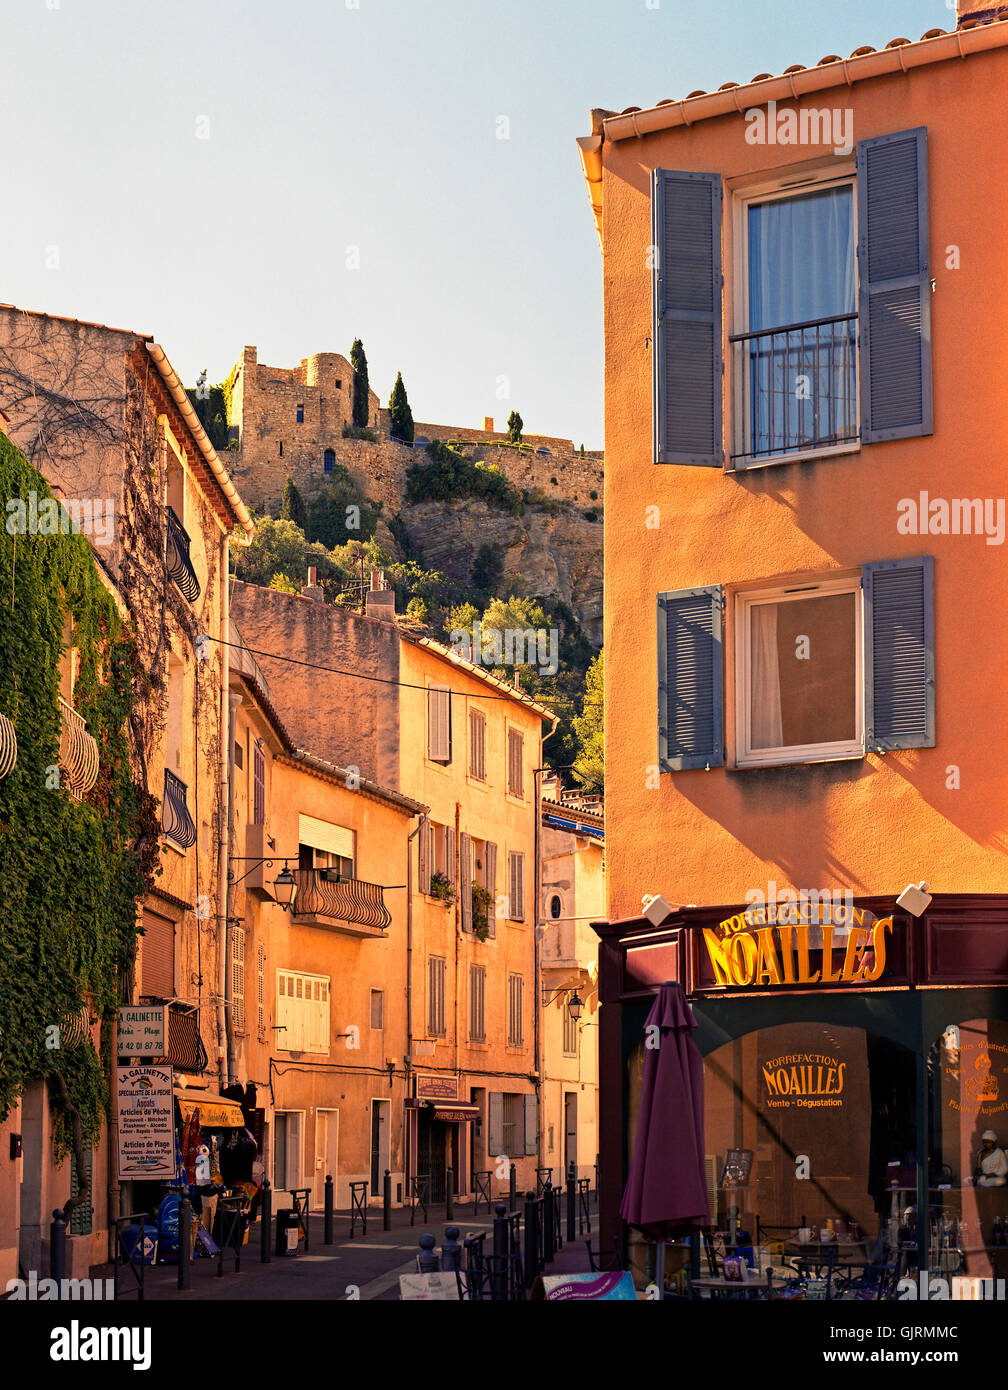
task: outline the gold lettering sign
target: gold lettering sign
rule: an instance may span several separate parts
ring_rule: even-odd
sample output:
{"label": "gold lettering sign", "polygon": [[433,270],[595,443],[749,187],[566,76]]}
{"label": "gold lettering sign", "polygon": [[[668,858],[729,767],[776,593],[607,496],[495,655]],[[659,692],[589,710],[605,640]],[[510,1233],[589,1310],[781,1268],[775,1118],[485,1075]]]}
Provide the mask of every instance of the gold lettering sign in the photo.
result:
{"label": "gold lettering sign", "polygon": [[[722,921],[717,928],[703,928],[703,937],[717,985],[728,988],[771,988],[784,985],[848,986],[874,983],[882,977],[886,964],[886,933],[892,931],[893,917],[877,918],[870,911],[827,900],[819,902],[782,903],[752,908]],[[818,967],[812,968],[812,951],[821,952]]]}
{"label": "gold lettering sign", "polygon": [[842,1108],[845,1100],[843,1096],[847,1064],[833,1056],[815,1053],[797,1053],[783,1055],[760,1064],[764,1086],[764,1103],[769,1108]]}

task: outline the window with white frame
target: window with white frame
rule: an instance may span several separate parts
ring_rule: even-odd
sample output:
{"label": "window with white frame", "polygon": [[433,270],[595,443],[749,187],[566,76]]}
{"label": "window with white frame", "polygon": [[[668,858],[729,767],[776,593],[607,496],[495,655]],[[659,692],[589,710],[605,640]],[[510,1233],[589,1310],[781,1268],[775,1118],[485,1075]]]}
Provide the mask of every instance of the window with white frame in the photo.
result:
{"label": "window with white frame", "polygon": [[328,1055],[330,1039],[330,978],[285,970],[277,970],[277,1049]]}
{"label": "window with white frame", "polygon": [[740,766],[830,759],[862,755],[864,748],[862,600],[859,579],[851,578],[781,589],[739,593],[735,598],[736,634],[736,723],[737,761]]}
{"label": "window with white frame", "polygon": [[731,337],[735,436],[733,466],[750,467],[798,454],[848,447],[858,438],[857,307],[858,303],[856,201],[853,174],[837,177],[836,167],[808,176],[801,188],[780,185],[740,195],[736,201],[735,330]]}

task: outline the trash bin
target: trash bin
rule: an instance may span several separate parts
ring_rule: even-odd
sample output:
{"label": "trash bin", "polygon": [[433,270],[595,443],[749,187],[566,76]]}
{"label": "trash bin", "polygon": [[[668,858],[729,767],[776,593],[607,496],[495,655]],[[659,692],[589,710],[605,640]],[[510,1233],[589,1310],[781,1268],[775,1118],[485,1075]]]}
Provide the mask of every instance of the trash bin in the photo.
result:
{"label": "trash bin", "polygon": [[276,1237],[275,1252],[276,1256],[297,1255],[300,1230],[297,1212],[293,1209],[281,1209],[276,1212]]}

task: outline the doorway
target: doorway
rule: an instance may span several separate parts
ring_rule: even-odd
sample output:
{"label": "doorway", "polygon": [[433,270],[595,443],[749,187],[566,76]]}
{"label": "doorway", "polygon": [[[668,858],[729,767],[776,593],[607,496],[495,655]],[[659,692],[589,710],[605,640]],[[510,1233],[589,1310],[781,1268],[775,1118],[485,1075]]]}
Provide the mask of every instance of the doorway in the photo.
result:
{"label": "doorway", "polygon": [[274,1117],[274,1174],[273,1185],[276,1190],[288,1192],[301,1186],[302,1162],[302,1132],[303,1112],[287,1112],[277,1111]]}
{"label": "doorway", "polygon": [[334,1205],[338,1205],[336,1194],[338,1187],[338,1144],[339,1110],[319,1108],[316,1111],[316,1143],[315,1180],[313,1197],[315,1208],[323,1208],[325,1197],[325,1179],[328,1174],[333,1177],[334,1189]]}
{"label": "doorway", "polygon": [[384,1173],[390,1166],[390,1100],[371,1100],[371,1173],[370,1196],[375,1197],[382,1196]]}
{"label": "doorway", "polygon": [[578,1176],[577,1168],[578,1160],[577,1125],[577,1093],[568,1092],[564,1093],[564,1118],[565,1128],[564,1151],[564,1175],[569,1174],[571,1162],[575,1164],[575,1175]]}
{"label": "doorway", "polygon": [[448,1162],[446,1151],[451,1126],[434,1118],[434,1110],[423,1107],[418,1112],[417,1173],[428,1178],[428,1193],[430,1202],[444,1202],[446,1193],[446,1170]]}

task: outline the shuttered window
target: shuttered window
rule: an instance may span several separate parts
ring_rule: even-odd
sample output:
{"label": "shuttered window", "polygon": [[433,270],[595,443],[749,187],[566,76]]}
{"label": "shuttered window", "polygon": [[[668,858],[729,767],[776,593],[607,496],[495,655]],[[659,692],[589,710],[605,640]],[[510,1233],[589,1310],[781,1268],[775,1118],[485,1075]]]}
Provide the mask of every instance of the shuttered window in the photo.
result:
{"label": "shuttered window", "polygon": [[287,1051],[300,1051],[328,1055],[330,1039],[330,1011],[329,978],[280,969],[277,973],[277,1048]]}
{"label": "shuttered window", "polygon": [[[93,1146],[85,1140],[83,1147],[84,1170],[88,1186],[88,1195],[81,1204],[73,1208],[67,1232],[72,1236],[91,1235],[93,1227],[94,1200],[93,1179]],[[75,1158],[72,1152],[68,1158],[70,1173],[70,1196],[73,1200],[79,1195],[81,1188],[78,1178]]]}
{"label": "shuttered window", "polygon": [[260,943],[257,950],[257,1029],[260,1042],[265,1041],[266,1026],[265,983],[266,959],[266,951],[264,945]]}
{"label": "shuttered window", "polygon": [[658,700],[659,767],[664,771],[722,766],[723,762],[722,601],[720,586],[659,594],[657,602]]}
{"label": "shuttered window", "polygon": [[460,836],[459,888],[461,912],[461,925],[463,931],[472,931],[472,885],[473,881],[472,862],[472,841],[470,836],[463,832]]}
{"label": "shuttered window", "polygon": [[573,1018],[565,1004],[563,1010],[563,1054],[572,1058],[578,1054],[579,1022]]}
{"label": "shuttered window", "polygon": [[485,885],[492,899],[487,913],[490,938],[496,936],[497,875],[497,845],[493,842],[487,842],[485,846]]}
{"label": "shuttered window", "polygon": [[142,949],[141,994],[148,997],[172,1000],[175,996],[174,977],[174,946],[175,922],[144,909],[143,916],[144,935]]}
{"label": "shuttered window", "polygon": [[720,466],[722,459],[722,296],[721,241],[722,186],[719,174],[656,170],[652,179],[653,239],[656,250],[653,278],[654,454],[656,463]]}
{"label": "shuttered window", "polygon": [[451,762],[451,692],[447,689],[431,687],[428,691],[428,756],[430,760],[445,763]]}
{"label": "shuttered window", "polygon": [[509,918],[514,921],[524,921],[524,854],[519,852],[510,852],[508,856],[509,864]]}
{"label": "shuttered window", "polygon": [[524,736],[513,728],[508,730],[508,790],[511,795],[522,798],[524,794],[523,787]]}
{"label": "shuttered window", "polygon": [[476,1042],[485,1042],[485,996],[486,970],[484,966],[470,965],[470,1040]]}
{"label": "shuttered window", "polygon": [[433,869],[431,850],[431,824],[426,815],[421,822],[418,838],[418,866],[419,885],[422,892],[429,893],[430,880]]}
{"label": "shuttered window", "polygon": [[485,767],[486,721],[485,714],[473,708],[470,712],[470,775],[475,779],[484,781],[486,776]]}
{"label": "shuttered window", "polygon": [[489,1092],[488,1097],[487,1124],[487,1142],[488,1158],[492,1160],[505,1154],[503,1131],[503,1105],[504,1097],[503,1093]]}
{"label": "shuttered window", "polygon": [[246,1030],[245,1007],[245,985],[246,933],[245,928],[234,923],[232,927],[231,994],[233,1028],[236,1033],[244,1034]]}
{"label": "shuttered window", "polygon": [[871,751],[935,746],[934,574],[932,557],[922,557],[868,565],[864,567],[866,680],[866,746]]}
{"label": "shuttered window", "polygon": [[503,1153],[513,1160],[524,1152],[524,1110],[522,1096],[512,1093],[502,1093],[502,1104],[501,1144]]}
{"label": "shuttered window", "polygon": [[445,1006],[446,959],[442,957],[430,956],[428,960],[428,1033],[431,1038],[446,1036]]}
{"label": "shuttered window", "polygon": [[253,749],[253,762],[254,824],[259,825],[265,825],[265,757],[262,750],[256,745]]}
{"label": "shuttered window", "polygon": [[372,1030],[382,1030],[384,1026],[383,1019],[383,1009],[384,993],[380,990],[370,990],[370,1026]]}
{"label": "shuttered window", "polygon": [[523,1023],[523,995],[524,983],[522,975],[511,973],[508,978],[508,1042],[510,1046],[520,1047],[524,1044]]}
{"label": "shuttered window", "polygon": [[860,142],[857,151],[859,227],[861,389],[861,431],[863,442],[873,442],[932,434],[932,396],[927,154],[926,129],[919,128]]}

